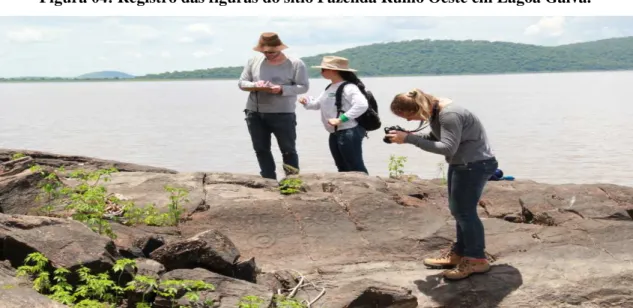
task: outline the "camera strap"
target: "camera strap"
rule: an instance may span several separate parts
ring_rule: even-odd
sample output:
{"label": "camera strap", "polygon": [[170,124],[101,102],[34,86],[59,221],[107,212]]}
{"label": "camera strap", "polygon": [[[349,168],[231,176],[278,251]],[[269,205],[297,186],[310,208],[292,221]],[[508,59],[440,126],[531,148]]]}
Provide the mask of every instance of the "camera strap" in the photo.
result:
{"label": "camera strap", "polygon": [[428,122],[424,121],[421,121],[417,129],[410,131],[408,132],[413,133],[415,133],[420,131],[425,128],[429,126]]}
{"label": "camera strap", "polygon": [[420,131],[425,128],[429,126],[433,118],[437,115],[438,111],[438,107],[439,103],[437,103],[433,105],[433,106],[430,118],[426,121],[420,121],[420,123],[417,129],[410,131],[407,132],[411,133],[415,133]]}

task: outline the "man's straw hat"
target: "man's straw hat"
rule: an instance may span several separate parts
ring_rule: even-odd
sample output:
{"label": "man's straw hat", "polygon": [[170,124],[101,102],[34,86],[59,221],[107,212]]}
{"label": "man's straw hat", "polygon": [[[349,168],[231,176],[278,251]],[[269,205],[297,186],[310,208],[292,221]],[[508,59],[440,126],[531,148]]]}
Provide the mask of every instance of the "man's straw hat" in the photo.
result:
{"label": "man's straw hat", "polygon": [[357,70],[349,68],[349,63],[348,59],[342,57],[336,56],[324,56],[322,60],[321,65],[317,66],[312,66],[312,68],[316,68],[332,70],[345,71],[356,72]]}
{"label": "man's straw hat", "polygon": [[271,32],[263,32],[260,36],[258,44],[252,49],[259,52],[270,51],[280,51],[288,48],[280,39],[277,33]]}

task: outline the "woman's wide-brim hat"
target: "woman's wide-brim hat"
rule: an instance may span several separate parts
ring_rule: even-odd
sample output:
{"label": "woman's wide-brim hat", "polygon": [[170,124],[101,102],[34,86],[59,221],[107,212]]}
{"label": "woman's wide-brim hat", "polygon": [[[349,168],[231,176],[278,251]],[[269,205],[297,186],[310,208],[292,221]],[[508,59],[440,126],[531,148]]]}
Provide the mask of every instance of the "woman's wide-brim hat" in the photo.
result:
{"label": "woman's wide-brim hat", "polygon": [[252,49],[259,52],[270,51],[280,51],[288,48],[280,39],[277,33],[271,32],[263,32],[260,36],[258,44]]}
{"label": "woman's wide-brim hat", "polygon": [[332,70],[343,71],[356,72],[357,70],[350,68],[348,59],[342,57],[336,56],[324,56],[322,60],[321,65],[316,66],[312,66],[312,68],[316,68]]}

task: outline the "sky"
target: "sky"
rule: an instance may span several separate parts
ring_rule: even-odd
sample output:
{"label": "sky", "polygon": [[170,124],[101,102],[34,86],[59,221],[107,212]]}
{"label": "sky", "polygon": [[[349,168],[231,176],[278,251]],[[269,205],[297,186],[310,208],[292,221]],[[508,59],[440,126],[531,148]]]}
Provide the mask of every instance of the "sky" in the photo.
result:
{"label": "sky", "polygon": [[85,73],[107,70],[115,70],[134,75],[243,65],[254,53],[253,48],[261,32],[270,31],[278,32],[283,42],[290,47],[286,51],[287,55],[300,57],[333,52],[351,47],[375,43],[416,39],[492,40],[544,45],[557,45],[633,35],[633,17],[344,17],[94,17],[0,17],[0,77],[44,76],[75,77]]}

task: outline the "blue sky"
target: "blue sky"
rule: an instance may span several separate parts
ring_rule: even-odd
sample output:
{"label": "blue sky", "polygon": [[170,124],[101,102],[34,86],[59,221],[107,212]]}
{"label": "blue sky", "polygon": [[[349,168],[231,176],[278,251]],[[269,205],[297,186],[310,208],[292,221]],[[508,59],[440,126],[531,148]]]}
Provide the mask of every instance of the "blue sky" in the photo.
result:
{"label": "blue sky", "polygon": [[277,31],[289,48],[286,52],[292,56],[308,56],[365,44],[413,39],[476,39],[506,41],[544,45],[554,45],[633,35],[633,17],[345,17],[106,17],[0,17],[0,77],[39,76],[56,76],[73,77],[89,72],[105,70],[119,70],[134,75],[235,65],[243,65],[253,53],[252,48],[262,31]]}

